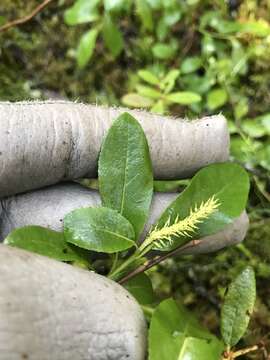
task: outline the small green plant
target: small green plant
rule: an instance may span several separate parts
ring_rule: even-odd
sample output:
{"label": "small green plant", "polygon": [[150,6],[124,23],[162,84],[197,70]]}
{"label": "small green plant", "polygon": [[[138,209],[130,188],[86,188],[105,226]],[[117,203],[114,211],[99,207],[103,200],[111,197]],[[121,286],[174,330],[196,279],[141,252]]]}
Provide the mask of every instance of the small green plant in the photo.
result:
{"label": "small green plant", "polygon": [[79,68],[84,68],[90,60],[94,52],[98,36],[101,34],[105,45],[113,57],[117,57],[121,53],[124,48],[124,40],[123,35],[119,28],[116,16],[123,11],[126,12],[130,9],[130,3],[122,0],[113,1],[109,0],[76,0],[73,5],[73,6],[66,10],[65,15],[65,23],[71,26],[88,23],[92,24],[91,29],[87,31],[82,35],[76,52],[77,64]]}
{"label": "small green plant", "polygon": [[175,104],[188,105],[202,101],[201,100],[201,96],[195,92],[187,91],[173,91],[176,81],[179,76],[180,72],[178,69],[174,69],[163,75],[160,72],[157,76],[153,71],[143,69],[137,72],[138,77],[148,84],[146,85],[138,83],[135,87],[136,92],[128,93],[122,97],[122,103],[130,107],[145,108],[149,108],[153,112],[163,114],[167,111],[169,107]]}
{"label": "small green plant", "polygon": [[[154,295],[150,281],[145,272],[152,267],[183,249],[197,246],[202,237],[216,233],[235,220],[245,208],[249,190],[249,177],[242,167],[233,163],[212,164],[200,170],[190,181],[183,192],[169,206],[150,230],[145,239],[141,239],[141,234],[149,214],[154,186],[152,167],[147,140],[139,123],[129,113],[124,113],[113,123],[104,140],[99,159],[98,172],[99,176],[98,183],[102,201],[102,207],[77,209],[65,215],[63,232],[57,232],[37,226],[29,226],[15,230],[9,234],[5,240],[6,244],[28,250],[95,271],[100,272],[100,261],[95,259],[95,253],[103,253],[102,273],[123,285],[135,296],[149,317],[153,314],[150,326],[150,343],[149,348],[150,360],[183,359],[188,350],[193,355],[192,359],[203,359],[192,352],[203,351],[214,359],[219,359],[222,353],[225,359],[246,329],[248,318],[242,318],[245,310],[251,312],[255,296],[255,292],[247,289],[255,283],[250,282],[253,275],[252,270],[248,270],[229,289],[222,314],[222,334],[226,346],[195,323],[184,308],[178,308],[173,300],[168,300],[153,308],[157,300]],[[168,329],[166,322],[171,316],[175,319],[168,335],[164,334]],[[233,318],[233,305],[241,318]],[[164,323],[157,318],[165,311]],[[153,257],[148,255],[155,250],[160,251]]]}

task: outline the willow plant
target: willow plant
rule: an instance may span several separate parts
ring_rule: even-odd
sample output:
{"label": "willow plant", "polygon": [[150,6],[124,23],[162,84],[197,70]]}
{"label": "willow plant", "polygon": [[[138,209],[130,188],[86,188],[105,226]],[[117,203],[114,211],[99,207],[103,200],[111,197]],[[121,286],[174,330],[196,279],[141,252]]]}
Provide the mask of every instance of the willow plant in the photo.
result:
{"label": "willow plant", "polygon": [[[139,122],[127,113],[123,113],[113,123],[103,140],[98,163],[98,187],[101,197],[102,205],[98,207],[86,207],[75,209],[63,216],[63,231],[59,232],[41,227],[36,223],[13,230],[4,241],[7,245],[15,246],[95,271],[104,273],[114,280],[122,284],[137,274],[146,270],[187,247],[196,246],[200,241],[201,233],[205,236],[216,234],[237,219],[245,209],[249,188],[249,178],[244,169],[238,164],[228,163],[211,164],[199,170],[186,187],[168,207],[153,226],[143,242],[139,240],[150,215],[154,188],[154,175],[147,137]],[[102,269],[100,258],[96,253],[102,253]],[[159,252],[152,255],[153,250]]]}
{"label": "willow plant", "polygon": [[168,244],[173,247],[175,242],[175,238],[180,237],[186,238],[185,244],[189,240],[193,238],[200,224],[211,216],[215,212],[216,212],[220,204],[218,200],[214,195],[206,201],[202,201],[199,206],[195,205],[193,209],[191,208],[188,216],[181,220],[178,214],[173,222],[169,216],[165,224],[160,229],[157,225],[151,230],[146,238],[140,246],[136,250],[132,256],[125,261],[108,276],[116,281],[122,276],[126,269],[131,267],[132,263],[136,263],[140,259],[153,250],[165,250]]}

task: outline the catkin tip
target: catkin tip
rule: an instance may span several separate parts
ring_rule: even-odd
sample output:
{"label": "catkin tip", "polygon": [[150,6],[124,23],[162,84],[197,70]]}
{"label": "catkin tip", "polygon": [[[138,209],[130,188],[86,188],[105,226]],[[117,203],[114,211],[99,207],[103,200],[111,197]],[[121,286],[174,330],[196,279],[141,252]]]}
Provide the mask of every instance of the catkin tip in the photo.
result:
{"label": "catkin tip", "polygon": [[145,249],[147,247],[158,249],[163,249],[173,244],[173,240],[174,236],[191,238],[196,231],[199,227],[198,225],[211,216],[218,208],[220,204],[218,200],[214,195],[205,201],[202,201],[200,205],[195,204],[193,208],[191,208],[188,216],[182,220],[179,220],[179,216],[178,214],[172,222],[171,216],[169,217],[162,228],[154,227],[151,231],[146,239],[142,245],[142,249]]}

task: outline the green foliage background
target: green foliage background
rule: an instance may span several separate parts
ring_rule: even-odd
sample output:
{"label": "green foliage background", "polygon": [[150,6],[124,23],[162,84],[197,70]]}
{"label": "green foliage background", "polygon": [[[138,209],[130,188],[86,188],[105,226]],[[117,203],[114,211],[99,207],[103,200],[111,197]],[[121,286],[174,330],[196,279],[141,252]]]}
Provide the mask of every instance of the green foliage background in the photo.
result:
{"label": "green foliage background", "polygon": [[[249,206],[251,228],[245,243],[213,255],[196,257],[196,265],[189,256],[183,261],[170,260],[163,266],[150,272],[161,297],[174,295],[196,312],[211,330],[216,331],[218,324],[220,303],[225,287],[240,267],[248,263],[254,266],[256,270],[258,289],[257,309],[250,332],[245,339],[246,345],[262,339],[267,343],[270,330],[270,289],[269,285],[270,267],[270,193],[270,138],[270,0],[264,0],[224,0],[206,1],[194,0],[96,0],[95,16],[82,23],[77,19],[71,26],[66,14],[76,1],[70,0],[55,0],[45,10],[23,26],[0,33],[0,100],[14,100],[57,98],[65,98],[103,104],[126,105],[126,94],[133,94],[132,105],[145,107],[160,113],[193,118],[221,112],[226,116],[230,123],[232,157],[243,165],[249,171],[252,182]],[[1,0],[0,9],[0,25],[12,19],[28,15],[41,1]],[[185,106],[181,97],[174,95],[174,101],[165,100],[168,93],[194,92],[200,96],[200,101],[191,101]],[[80,47],[82,36],[91,29],[97,31],[96,43]],[[93,47],[93,53],[89,54],[89,45]]]}

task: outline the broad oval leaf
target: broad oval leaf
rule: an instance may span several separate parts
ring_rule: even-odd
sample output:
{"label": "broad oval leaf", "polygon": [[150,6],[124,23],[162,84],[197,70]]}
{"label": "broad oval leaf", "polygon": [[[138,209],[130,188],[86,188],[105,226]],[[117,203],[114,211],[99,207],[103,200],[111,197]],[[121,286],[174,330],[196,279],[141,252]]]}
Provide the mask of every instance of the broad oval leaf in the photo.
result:
{"label": "broad oval leaf", "polygon": [[147,108],[151,107],[153,104],[153,100],[139,94],[133,93],[129,93],[125,95],[124,95],[121,100],[123,104],[130,107]]}
{"label": "broad oval leaf", "polygon": [[95,46],[98,33],[98,29],[92,29],[87,32],[83,34],[80,40],[79,45],[77,51],[77,61],[78,67],[82,69],[86,66],[88,62],[91,58],[92,57]]}
{"label": "broad oval leaf", "polygon": [[98,13],[98,5],[100,2],[100,0],[77,0],[72,7],[71,7],[65,11],[64,19],[65,19],[66,24],[71,25],[75,25],[94,21],[98,18],[99,14]]}
{"label": "broad oval leaf", "polygon": [[138,16],[139,17],[144,29],[152,31],[154,26],[153,15],[150,7],[147,0],[135,0],[136,12],[136,13]]}
{"label": "broad oval leaf", "polygon": [[260,121],[267,131],[267,134],[270,135],[270,112],[268,113],[266,113],[260,116],[259,119],[258,118],[256,119]]}
{"label": "broad oval leaf", "polygon": [[155,300],[155,298],[151,281],[148,276],[144,273],[142,273],[132,278],[125,283],[124,286],[134,297],[141,305],[145,305],[153,303]]}
{"label": "broad oval leaf", "polygon": [[25,227],[19,228],[12,231],[7,237],[4,242],[5,244],[23,249],[29,251],[53,258],[57,260],[64,261],[79,261],[83,260],[77,251],[65,241],[63,233],[58,232],[45,228],[38,226],[27,226]]}
{"label": "broad oval leaf", "polygon": [[252,138],[259,138],[267,135],[267,128],[263,126],[263,124],[256,119],[253,120],[249,119],[248,120],[244,120],[241,125],[242,125],[242,128],[245,133]]}
{"label": "broad oval leaf", "polygon": [[199,69],[202,65],[202,60],[199,56],[195,56],[193,57],[188,57],[184,59],[182,63],[180,68],[182,73],[184,74],[188,74],[193,72]]}
{"label": "broad oval leaf", "polygon": [[255,36],[262,37],[266,37],[270,35],[270,26],[268,22],[262,19],[261,20],[255,21],[249,21],[245,23],[241,23],[240,26],[241,27],[240,31],[242,32],[251,34]]}
{"label": "broad oval leaf", "polygon": [[124,42],[123,37],[121,32],[108,14],[104,18],[102,33],[104,41],[106,46],[114,57],[118,56],[120,54],[124,47]]}
{"label": "broad oval leaf", "polygon": [[143,70],[143,69],[138,71],[138,76],[146,82],[154,86],[159,85],[160,81],[160,80],[156,75],[151,72],[147,70]]}
{"label": "broad oval leaf", "polygon": [[187,105],[201,101],[201,97],[200,95],[196,93],[183,91],[184,92],[178,92],[172,93],[166,96],[166,99],[170,101],[171,102]]}
{"label": "broad oval leaf", "polygon": [[190,233],[190,237],[181,236],[173,237],[173,242],[171,245],[167,242],[166,246],[158,250],[168,251],[187,242],[192,239],[198,239],[215,233],[222,229],[240,215],[246,205],[249,189],[249,178],[245,170],[238,164],[226,162],[226,163],[212,164],[200,170],[192,179],[190,183],[186,188],[164,212],[161,216],[156,225],[158,229],[163,228],[169,218],[169,225],[173,224],[178,216],[179,220],[186,218],[195,207],[205,202],[214,196],[220,204],[217,210],[200,224],[198,224],[198,228],[194,233]]}
{"label": "broad oval leaf", "polygon": [[223,345],[214,335],[210,334],[207,330],[203,329],[194,317],[183,306],[177,305],[173,299],[169,299],[160,303],[154,312],[151,321],[149,333],[149,360],[199,360],[219,360],[223,349]]}
{"label": "broad oval leaf", "polygon": [[231,347],[237,344],[246,331],[254,307],[256,296],[256,283],[254,271],[251,267],[245,267],[238,275],[229,286],[222,308],[221,317],[221,332],[224,342],[227,346]]}
{"label": "broad oval leaf", "polygon": [[210,91],[207,95],[207,105],[210,110],[214,110],[224,105],[227,101],[228,97],[227,93],[225,89],[219,88],[220,89],[215,89]]}
{"label": "broad oval leaf", "polygon": [[155,58],[163,60],[167,60],[173,58],[176,52],[176,49],[170,44],[160,43],[156,43],[152,48],[152,52]]}
{"label": "broad oval leaf", "polygon": [[151,87],[143,85],[138,84],[136,87],[136,89],[140,95],[145,96],[151,99],[160,99],[162,96],[161,92]]}
{"label": "broad oval leaf", "polygon": [[103,206],[117,210],[122,215],[129,220],[135,230],[136,238],[138,237],[143,228],[148,216],[153,192],[153,177],[151,161],[147,141],[144,133],[139,123],[128,113],[124,113],[115,121],[109,130],[102,146],[99,161],[99,185]]}
{"label": "broad oval leaf", "polygon": [[117,11],[123,10],[125,7],[125,0],[104,0],[104,7],[106,12]]}
{"label": "broad oval leaf", "polygon": [[64,217],[64,235],[66,241],[84,249],[86,249],[98,252],[111,253],[122,251],[134,246],[134,231],[132,225],[122,216],[117,211],[104,207],[100,207],[98,208],[83,208],[72,211]]}

